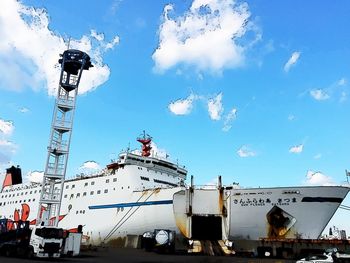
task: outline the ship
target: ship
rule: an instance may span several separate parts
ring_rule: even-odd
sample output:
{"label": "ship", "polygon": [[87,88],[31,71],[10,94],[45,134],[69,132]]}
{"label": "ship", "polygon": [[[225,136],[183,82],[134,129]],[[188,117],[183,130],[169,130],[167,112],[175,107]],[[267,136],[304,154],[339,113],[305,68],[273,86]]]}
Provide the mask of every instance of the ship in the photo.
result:
{"label": "ship", "polygon": [[[120,153],[117,160],[113,160],[102,172],[95,175],[81,175],[77,178],[66,180],[64,184],[61,207],[58,226],[74,232],[78,225],[83,225],[83,241],[92,245],[96,245],[118,241],[119,237],[123,238],[130,234],[142,234],[147,231],[157,228],[175,231],[176,225],[172,210],[172,198],[173,194],[184,188],[187,172],[185,167],[171,161],[166,157],[159,156],[151,149],[152,138],[146,133],[136,139],[142,146],[141,150],[133,151],[127,150]],[[36,225],[36,216],[44,211],[45,207],[39,208],[38,204],[42,187],[40,183],[22,183],[21,169],[17,167],[12,167],[7,170],[0,196],[0,219],[8,219],[8,228],[14,227],[14,221],[30,221],[30,225]],[[55,221],[55,217],[49,220]]]}
{"label": "ship", "polygon": [[285,239],[318,239],[348,193],[350,189],[344,186],[301,186],[297,187],[252,188],[233,189],[229,190],[230,200],[230,238],[234,240]]}
{"label": "ship", "polygon": [[[117,159],[108,164],[104,170],[94,175],[82,175],[64,182],[61,206],[58,226],[74,232],[79,224],[83,226],[83,241],[87,244],[96,245],[117,242],[129,235],[141,235],[147,231],[152,231],[156,229],[166,229],[183,234],[174,214],[174,196],[188,190],[189,186],[185,185],[187,174],[186,167],[154,153],[151,146],[152,138],[145,133],[136,139],[142,146],[140,151],[122,151]],[[306,238],[317,239],[349,191],[349,187],[333,186],[258,188],[241,189],[233,186],[223,186],[220,191],[224,192],[228,227],[228,239],[293,238]],[[0,219],[7,219],[7,227],[11,229],[18,220],[29,221],[31,225],[35,225],[37,216],[44,212],[46,207],[38,205],[42,187],[40,183],[23,183],[20,167],[12,167],[7,170],[0,196]],[[209,195],[204,194],[200,200],[203,204],[217,201],[211,199]],[[199,226],[191,226],[197,229],[207,230]]]}

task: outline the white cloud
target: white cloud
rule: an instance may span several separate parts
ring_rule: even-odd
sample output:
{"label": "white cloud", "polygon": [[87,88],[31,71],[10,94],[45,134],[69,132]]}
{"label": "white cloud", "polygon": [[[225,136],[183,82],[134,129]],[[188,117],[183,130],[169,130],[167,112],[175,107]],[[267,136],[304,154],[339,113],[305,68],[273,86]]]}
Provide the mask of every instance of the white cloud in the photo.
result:
{"label": "white cloud", "polygon": [[232,122],[236,119],[237,115],[237,110],[238,109],[234,108],[225,116],[224,121],[224,126],[222,130],[226,132],[230,130],[232,126]]}
{"label": "white cloud", "polygon": [[[159,44],[152,56],[155,63],[154,70],[160,73],[173,67],[178,64],[190,65],[199,70],[208,70],[214,72],[220,72],[224,69],[238,67],[244,63],[244,51],[261,38],[261,34],[255,33],[257,28],[252,22],[248,22],[250,15],[247,3],[236,4],[234,0],[194,0],[189,10],[182,15],[175,18],[170,17],[174,7],[169,4],[164,7],[163,17],[163,21],[159,29]],[[243,39],[248,31],[254,31],[255,39],[245,46],[239,44],[238,41]]]}
{"label": "white cloud", "polygon": [[344,91],[341,93],[340,102],[343,102],[347,100],[347,93]]}
{"label": "white cloud", "polygon": [[152,141],[151,144],[152,149],[151,150],[151,154],[154,156],[161,158],[165,158],[165,159],[169,157],[169,156],[165,149],[162,149],[157,146],[157,144]]}
{"label": "white cloud", "polygon": [[212,120],[220,120],[221,118],[221,116],[224,110],[221,100],[222,100],[222,93],[220,93],[214,98],[209,99],[207,104],[208,106],[208,111],[209,115]]}
{"label": "white cloud", "polygon": [[14,129],[14,126],[12,121],[6,121],[2,119],[0,119],[0,165],[4,165],[10,163],[12,156],[16,153],[17,147],[18,149],[17,145],[10,141],[9,138],[12,134]]}
{"label": "white cloud", "polygon": [[238,155],[243,158],[249,157],[253,157],[256,156],[256,152],[255,152],[248,147],[249,146],[243,145],[237,152]]}
{"label": "white cloud", "polygon": [[330,98],[330,97],[324,90],[320,89],[315,89],[310,91],[310,95],[316,100],[326,100]]}
{"label": "white cloud", "polygon": [[319,159],[323,156],[321,155],[323,154],[319,153],[315,155],[314,158],[315,159]]}
{"label": "white cloud", "polygon": [[343,86],[347,84],[347,80],[344,78],[340,78],[342,79],[338,80],[337,85],[339,86]]}
{"label": "white cloud", "polygon": [[2,134],[6,136],[7,136],[11,135],[14,129],[14,126],[12,121],[6,121],[2,119],[0,119],[0,134]]}
{"label": "white cloud", "polygon": [[178,115],[187,115],[191,112],[193,105],[194,100],[198,97],[192,94],[185,99],[180,99],[173,102],[168,105],[168,108],[173,114]]}
{"label": "white cloud", "polygon": [[83,171],[84,172],[88,172],[97,171],[101,169],[100,165],[97,162],[93,161],[87,161],[83,163],[79,168],[79,170]]}
{"label": "white cloud", "polygon": [[[0,36],[1,40],[0,45],[0,88],[4,88],[19,91],[24,88],[29,87],[35,90],[41,87],[48,88],[48,95],[56,95],[56,89],[58,85],[60,68],[58,65],[59,54],[63,52],[66,48],[66,44],[62,36],[57,33],[49,29],[49,16],[45,10],[24,5],[20,2],[15,0],[5,0],[1,2],[0,17]],[[88,72],[84,73],[81,82],[80,94],[93,90],[103,83],[109,78],[110,70],[107,65],[103,64],[103,56],[105,51],[111,48],[120,41],[114,40],[110,43],[103,41],[104,37],[93,30],[90,35],[84,35],[79,39],[72,39],[70,42],[70,48],[79,49],[89,54],[94,65]]]}
{"label": "white cloud", "polygon": [[30,171],[27,175],[28,180],[31,182],[38,183],[42,183],[44,175],[44,172],[42,171]]}
{"label": "white cloud", "polygon": [[292,153],[297,153],[297,154],[302,152],[303,150],[304,145],[303,144],[299,144],[301,145],[294,146],[289,149],[289,152]]}
{"label": "white cloud", "polygon": [[292,66],[296,64],[299,58],[301,53],[299,52],[293,52],[287,63],[286,63],[284,67],[284,71],[288,72]]}
{"label": "white cloud", "polygon": [[10,162],[13,155],[16,153],[18,146],[12,142],[5,139],[1,139],[0,137],[0,164],[6,164]]}
{"label": "white cloud", "polygon": [[322,173],[318,171],[316,172],[309,170],[306,175],[306,180],[305,178],[304,184],[309,185],[333,185],[335,184],[333,179],[331,177],[327,176]]}
{"label": "white cloud", "polygon": [[288,120],[291,121],[295,120],[296,117],[292,114],[291,113],[288,117]]}
{"label": "white cloud", "polygon": [[21,107],[19,110],[20,113],[26,113],[30,111],[29,109],[25,107]]}

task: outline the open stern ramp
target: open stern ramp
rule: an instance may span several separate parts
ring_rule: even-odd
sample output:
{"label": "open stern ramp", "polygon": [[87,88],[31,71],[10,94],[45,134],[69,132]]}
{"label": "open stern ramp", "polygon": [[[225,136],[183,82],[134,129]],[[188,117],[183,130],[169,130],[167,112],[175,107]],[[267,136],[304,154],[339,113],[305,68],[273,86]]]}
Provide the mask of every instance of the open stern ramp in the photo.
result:
{"label": "open stern ramp", "polygon": [[176,224],[180,231],[186,238],[196,240],[227,240],[229,231],[229,215],[228,211],[229,199],[230,197],[224,194],[224,190],[221,186],[221,179],[220,176],[218,186],[212,187],[194,187],[191,183],[191,186],[185,190],[180,191],[174,194],[173,201],[173,207]]}

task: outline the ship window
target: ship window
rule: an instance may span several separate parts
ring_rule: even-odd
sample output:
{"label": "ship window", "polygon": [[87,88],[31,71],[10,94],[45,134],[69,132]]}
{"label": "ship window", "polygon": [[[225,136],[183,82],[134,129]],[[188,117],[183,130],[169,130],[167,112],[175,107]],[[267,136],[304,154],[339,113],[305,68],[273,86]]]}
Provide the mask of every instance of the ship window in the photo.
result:
{"label": "ship window", "polygon": [[141,180],[149,181],[149,178],[148,177],[140,176]]}
{"label": "ship window", "polygon": [[33,201],[34,203],[35,199],[33,199]]}
{"label": "ship window", "polygon": [[26,196],[28,192],[25,192]]}
{"label": "ship window", "polygon": [[92,180],[91,185],[94,185],[96,183],[93,181]]}
{"label": "ship window", "polygon": [[108,180],[107,178],[106,183],[109,183],[109,179]]}
{"label": "ship window", "polygon": [[80,192],[79,194],[78,192],[76,197],[80,197]]}
{"label": "ship window", "polygon": [[69,185],[66,185],[66,189],[70,188],[69,187]]}
{"label": "ship window", "polygon": [[30,194],[32,194],[32,191],[30,191]]}
{"label": "ship window", "polygon": [[31,202],[31,199],[29,199],[28,202]]}
{"label": "ship window", "polygon": [[123,189],[123,187],[120,188]]}
{"label": "ship window", "polygon": [[21,203],[22,203],[22,200],[18,201]]}
{"label": "ship window", "polygon": [[100,194],[101,192],[101,190],[99,190],[98,189],[97,194]]}
{"label": "ship window", "polygon": [[16,203],[18,203],[17,199],[15,202]]}
{"label": "ship window", "polygon": [[113,182],[116,182],[117,180],[117,178],[115,178],[114,177]]}
{"label": "ship window", "polygon": [[94,191],[92,191],[91,190],[90,195],[93,195],[94,193]]}
{"label": "ship window", "polygon": [[105,188],[104,193],[108,193],[108,189],[106,189]]}
{"label": "ship window", "polygon": [[79,211],[76,211],[76,213],[77,215]]}
{"label": "ship window", "polygon": [[83,196],[86,196],[87,193],[85,192],[84,191]]}
{"label": "ship window", "polygon": [[88,185],[87,181],[84,185],[85,187],[88,186]]}
{"label": "ship window", "polygon": [[71,200],[74,196],[74,194],[71,194],[70,198]]}
{"label": "ship window", "polygon": [[71,188],[74,189],[72,188],[76,188],[75,187],[74,183]]}
{"label": "ship window", "polygon": [[23,193],[22,191],[21,195],[25,194]]}
{"label": "ship window", "polygon": [[25,200],[22,202],[26,202],[26,200]]}
{"label": "ship window", "polygon": [[65,193],[64,198],[67,198],[67,194],[66,195]]}
{"label": "ship window", "polygon": [[37,193],[37,190],[35,190],[34,193]]}

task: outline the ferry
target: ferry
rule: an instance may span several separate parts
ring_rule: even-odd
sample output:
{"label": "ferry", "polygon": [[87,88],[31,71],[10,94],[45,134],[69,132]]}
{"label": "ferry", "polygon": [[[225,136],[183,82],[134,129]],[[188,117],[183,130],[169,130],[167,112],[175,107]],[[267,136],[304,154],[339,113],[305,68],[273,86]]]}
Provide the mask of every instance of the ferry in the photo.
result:
{"label": "ferry", "polygon": [[[127,151],[120,153],[118,159],[107,165],[105,169],[95,175],[82,175],[76,178],[64,181],[64,185],[58,226],[73,231],[80,225],[83,225],[84,243],[95,245],[117,242],[129,235],[141,235],[147,231],[152,231],[156,229],[166,229],[180,233],[174,214],[174,209],[173,205],[174,195],[189,188],[185,183],[187,172],[186,168],[165,158],[152,154],[151,147],[152,138],[145,134],[137,139],[142,145],[141,151],[137,152]],[[228,239],[246,239],[257,240],[261,238],[304,238],[317,239],[349,191],[348,187],[333,186],[254,188],[239,188],[232,186],[224,186],[224,191],[227,201],[227,205],[229,232]],[[42,185],[34,182],[22,183],[21,168],[17,167],[10,167],[7,171],[0,194],[0,219],[7,219],[8,228],[14,227],[14,222],[21,220],[36,224],[37,215],[44,211],[45,207],[41,206],[39,211],[39,202]],[[207,203],[214,201],[204,196],[202,202]]]}

